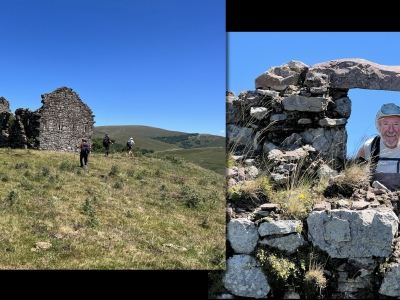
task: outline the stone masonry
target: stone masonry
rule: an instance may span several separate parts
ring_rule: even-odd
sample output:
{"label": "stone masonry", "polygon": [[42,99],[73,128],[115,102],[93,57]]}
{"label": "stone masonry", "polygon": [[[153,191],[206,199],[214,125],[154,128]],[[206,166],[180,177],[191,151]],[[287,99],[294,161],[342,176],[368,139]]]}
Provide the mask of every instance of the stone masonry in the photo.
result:
{"label": "stone masonry", "polygon": [[[341,59],[317,64],[310,67],[299,61],[291,61],[280,66],[274,67],[255,78],[255,91],[241,91],[236,98],[231,90],[226,93],[227,150],[234,158],[239,158],[246,163],[265,154],[275,165],[271,175],[277,183],[284,184],[292,171],[301,168],[298,161],[305,161],[304,165],[317,171],[328,170],[330,176],[335,176],[345,167],[347,138],[346,125],[351,113],[351,101],[348,97],[348,91],[353,88],[400,91],[400,66],[384,66],[362,59]],[[230,293],[220,297],[269,298],[270,288],[266,275],[262,273],[255,253],[259,246],[266,245],[285,251],[290,255],[306,242],[325,251],[338,265],[327,266],[331,274],[325,274],[334,285],[336,298],[356,299],[368,294],[378,298],[400,297],[400,261],[399,214],[396,208],[400,198],[396,195],[391,198],[386,195],[387,205],[374,208],[373,203],[355,201],[352,207],[345,206],[334,209],[327,205],[316,207],[300,225],[298,219],[267,222],[257,222],[248,217],[227,218],[227,239],[233,252],[227,253],[227,268],[223,277],[223,284]],[[258,177],[257,172],[251,172],[251,166],[247,166],[241,174],[240,169],[234,181],[231,173],[236,169],[227,169],[227,187]],[[386,270],[381,281],[377,279],[376,271],[384,265]],[[300,299],[299,295],[288,290],[284,298]],[[298,227],[308,228],[308,235],[299,234]],[[267,209],[274,204],[266,203]]]}
{"label": "stone masonry", "polygon": [[[278,149],[286,151],[303,148],[313,160],[317,158],[328,162],[335,169],[342,169],[346,156],[347,132],[345,126],[351,113],[351,101],[348,97],[349,88],[359,88],[366,89],[400,91],[400,66],[383,66],[361,59],[343,59],[317,64],[310,67],[299,61],[291,61],[280,66],[274,67],[255,78],[255,91],[241,91],[237,97],[232,96],[233,92],[227,92],[226,114],[228,145],[228,151],[237,153],[244,152],[249,154],[266,153],[273,149]],[[304,149],[304,144],[314,147],[312,151]]]}
{"label": "stone masonry", "polygon": [[0,122],[1,128],[0,143],[0,147],[21,148],[28,148],[44,150],[65,151],[74,151],[77,143],[83,138],[91,139],[93,133],[94,117],[90,108],[80,99],[78,94],[68,87],[60,87],[52,92],[41,95],[43,106],[35,111],[19,108],[12,114],[9,108],[9,103],[4,97],[0,97]]}

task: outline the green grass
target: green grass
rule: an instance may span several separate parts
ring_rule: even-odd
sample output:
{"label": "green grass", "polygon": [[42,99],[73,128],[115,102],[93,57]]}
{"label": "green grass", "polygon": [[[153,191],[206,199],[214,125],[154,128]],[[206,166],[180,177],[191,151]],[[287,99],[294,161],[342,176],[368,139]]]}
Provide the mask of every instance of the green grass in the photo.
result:
{"label": "green grass", "polygon": [[175,156],[180,157],[187,161],[197,164],[202,167],[213,171],[223,176],[225,175],[226,171],[226,149],[219,147],[208,147],[206,148],[185,149],[162,151],[158,151],[154,154],[161,156]]}
{"label": "green grass", "polygon": [[[148,156],[141,156],[131,159],[122,154],[112,154],[107,158],[97,153],[89,155],[89,171],[85,172],[80,168],[77,154],[48,151],[39,151],[2,148],[0,152],[0,178],[2,186],[0,192],[0,269],[117,269],[162,270],[180,269],[193,270],[225,270],[225,181],[222,176],[184,160],[171,160]],[[49,248],[39,248],[45,244]]]}

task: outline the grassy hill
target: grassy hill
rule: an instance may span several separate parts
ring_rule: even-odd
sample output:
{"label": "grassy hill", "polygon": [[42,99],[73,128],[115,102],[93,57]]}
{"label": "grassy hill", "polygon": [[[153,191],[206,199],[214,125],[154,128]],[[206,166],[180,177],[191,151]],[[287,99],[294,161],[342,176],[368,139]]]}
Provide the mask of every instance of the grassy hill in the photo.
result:
{"label": "grassy hill", "polygon": [[93,137],[103,137],[106,133],[110,136],[123,136],[127,139],[132,136],[151,137],[168,136],[183,135],[188,133],[182,132],[165,130],[160,128],[138,125],[117,125],[113,126],[96,126],[94,132]]}
{"label": "grassy hill", "polygon": [[225,148],[221,149],[220,147],[206,147],[208,148],[185,149],[158,151],[156,154],[160,156],[175,156],[180,157],[188,161],[193,162],[207,169],[214,171],[219,174],[223,176],[226,172],[226,164],[225,166],[226,159]]}
{"label": "grassy hill", "polygon": [[224,270],[226,257],[225,181],[216,173],[189,162],[167,156],[162,158],[143,155],[139,155],[133,159],[126,157],[124,153],[113,153],[106,159],[100,152],[89,155],[89,168],[87,172],[79,168],[79,159],[76,154],[59,152],[1,148],[2,166],[0,173],[2,188],[0,192],[0,212],[1,244],[0,269],[107,269],[170,270],[175,269],[198,270]]}
{"label": "grassy hill", "polygon": [[[221,175],[225,176],[225,168],[226,162],[225,157],[226,153],[225,148],[225,137],[207,134],[191,134],[183,132],[174,131],[170,131],[154,127],[137,125],[119,125],[115,126],[98,126],[94,128],[92,139],[102,139],[107,132],[111,139],[116,141],[115,145],[125,146],[126,141],[133,136],[135,143],[134,149],[142,149],[153,150],[155,154],[165,155],[166,154],[178,156],[203,167],[216,172]],[[177,151],[168,152],[175,149]]]}

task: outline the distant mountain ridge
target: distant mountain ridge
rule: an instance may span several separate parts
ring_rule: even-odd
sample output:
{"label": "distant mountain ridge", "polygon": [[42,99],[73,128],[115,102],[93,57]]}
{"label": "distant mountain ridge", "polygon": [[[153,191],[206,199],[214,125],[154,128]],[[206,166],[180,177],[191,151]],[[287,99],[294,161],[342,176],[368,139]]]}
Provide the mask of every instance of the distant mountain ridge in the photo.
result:
{"label": "distant mountain ridge", "polygon": [[159,128],[141,125],[110,125],[106,126],[94,126],[94,130],[98,133],[100,133],[104,136],[105,133],[115,136],[119,136],[123,135],[128,136],[132,135],[146,137],[172,136],[179,135],[188,134],[184,132],[171,131]]}
{"label": "distant mountain ridge", "polygon": [[[145,148],[144,145],[151,145],[156,148],[154,151],[171,149],[184,148],[216,147],[225,147],[226,138],[221,136],[201,133],[189,133],[176,131],[172,131],[154,127],[139,125],[110,125],[108,126],[95,126],[94,129],[92,138],[103,138],[106,133],[113,139],[115,139],[118,143],[123,144],[131,137],[133,137],[136,143],[138,147]],[[142,147],[136,142],[138,139],[142,142]],[[149,138],[153,140],[151,141],[143,139],[144,138]],[[163,144],[168,144],[169,146],[162,147]],[[186,134],[187,139],[184,138]],[[164,149],[157,149],[161,147]]]}

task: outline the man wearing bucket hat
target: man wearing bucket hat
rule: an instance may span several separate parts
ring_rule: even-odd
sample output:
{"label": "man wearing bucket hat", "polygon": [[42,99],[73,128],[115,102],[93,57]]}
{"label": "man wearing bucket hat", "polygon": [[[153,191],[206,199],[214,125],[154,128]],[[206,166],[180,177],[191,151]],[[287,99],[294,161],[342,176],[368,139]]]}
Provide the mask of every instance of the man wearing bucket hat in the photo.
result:
{"label": "man wearing bucket hat", "polygon": [[[362,145],[357,154],[356,158],[360,157],[372,163],[371,166],[372,179],[379,181],[385,185],[382,181],[384,181],[392,187],[387,186],[391,190],[400,189],[400,111],[400,107],[393,103],[386,103],[388,104],[383,104],[376,114],[375,124],[379,134],[375,137],[368,140]],[[389,182],[393,181],[399,182],[395,187]],[[388,174],[386,173],[397,174],[392,176],[388,175],[382,176],[378,174]],[[386,178],[391,178],[388,183]]]}

